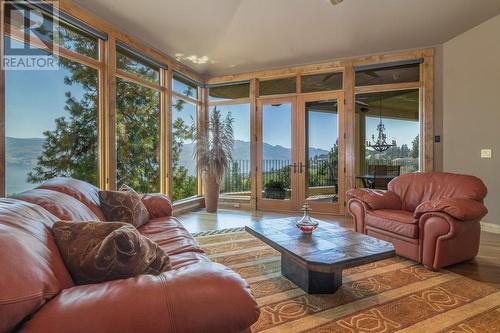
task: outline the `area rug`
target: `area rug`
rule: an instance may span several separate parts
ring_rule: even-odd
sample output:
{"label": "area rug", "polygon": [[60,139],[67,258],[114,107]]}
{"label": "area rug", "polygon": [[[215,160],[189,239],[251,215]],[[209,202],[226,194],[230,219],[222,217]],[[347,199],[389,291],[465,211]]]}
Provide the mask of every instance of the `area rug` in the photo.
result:
{"label": "area rug", "polygon": [[364,332],[368,333],[389,332],[459,332],[476,333],[500,332],[500,291],[493,287],[461,276],[445,270],[438,272],[430,271],[413,261],[396,257],[345,270],[343,276],[343,286],[333,295],[309,295],[285,278],[281,277],[279,253],[244,231],[235,232],[234,229],[196,235],[196,239],[212,260],[230,267],[249,282],[261,310],[260,318],[252,327],[252,332]]}

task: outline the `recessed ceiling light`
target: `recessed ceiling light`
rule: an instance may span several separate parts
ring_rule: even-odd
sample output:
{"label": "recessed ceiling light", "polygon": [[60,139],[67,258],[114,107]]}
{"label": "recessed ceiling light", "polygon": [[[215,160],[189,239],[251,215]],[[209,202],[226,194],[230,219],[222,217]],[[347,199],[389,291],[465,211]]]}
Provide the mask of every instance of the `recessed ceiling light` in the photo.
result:
{"label": "recessed ceiling light", "polygon": [[343,0],[330,0],[332,5],[334,5],[334,6],[339,4],[343,2]]}

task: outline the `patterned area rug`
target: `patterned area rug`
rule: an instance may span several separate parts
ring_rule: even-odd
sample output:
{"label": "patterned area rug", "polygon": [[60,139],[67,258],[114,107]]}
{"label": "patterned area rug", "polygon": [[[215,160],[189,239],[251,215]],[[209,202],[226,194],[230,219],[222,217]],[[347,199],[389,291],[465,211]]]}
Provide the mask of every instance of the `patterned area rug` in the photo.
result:
{"label": "patterned area rug", "polygon": [[333,295],[308,295],[295,285],[280,275],[280,254],[246,232],[233,232],[227,230],[212,234],[199,235],[196,239],[213,261],[226,265],[240,274],[250,285],[261,309],[261,316],[252,328],[253,332],[362,332],[368,333],[389,332],[462,332],[473,333],[500,332],[500,292],[495,288],[444,270],[437,272],[430,271],[412,261],[397,257],[345,270],[343,276],[343,286]]}

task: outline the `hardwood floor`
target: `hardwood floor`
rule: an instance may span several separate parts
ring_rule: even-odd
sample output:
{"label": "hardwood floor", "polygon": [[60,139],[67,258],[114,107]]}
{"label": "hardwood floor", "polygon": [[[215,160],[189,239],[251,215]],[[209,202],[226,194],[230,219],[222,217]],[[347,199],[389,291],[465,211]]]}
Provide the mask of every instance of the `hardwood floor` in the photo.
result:
{"label": "hardwood floor", "polygon": [[[220,209],[217,214],[208,213],[204,210],[200,210],[183,214],[178,217],[185,227],[192,233],[202,231],[221,229],[227,228],[242,227],[246,225],[263,219],[284,217],[291,216],[291,214],[260,211],[251,211]],[[481,244],[478,256],[473,260],[459,264],[447,267],[446,269],[479,281],[485,282],[500,289],[500,234],[496,234],[482,231],[481,236]],[[340,225],[348,228],[352,228],[352,220],[350,217],[336,216],[326,216],[322,215],[316,217],[324,221]]]}

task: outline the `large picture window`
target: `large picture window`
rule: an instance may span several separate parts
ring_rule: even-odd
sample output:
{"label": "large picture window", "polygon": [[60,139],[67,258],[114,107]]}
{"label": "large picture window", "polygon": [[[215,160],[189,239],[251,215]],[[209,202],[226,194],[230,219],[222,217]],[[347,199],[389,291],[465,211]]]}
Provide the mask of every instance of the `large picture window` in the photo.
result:
{"label": "large picture window", "polygon": [[173,97],[172,102],[172,136],[173,140],[172,151],[172,164],[173,182],[172,197],[174,201],[185,199],[194,196],[198,195],[198,176],[197,163],[193,156],[194,145],[193,141],[197,127],[197,105],[184,99],[177,97]]}
{"label": "large picture window", "polygon": [[220,111],[222,120],[229,116],[233,121],[233,130],[234,142],[232,152],[232,159],[229,170],[225,174],[221,183],[220,194],[224,197],[246,197],[250,198],[251,192],[251,146],[250,142],[251,138],[250,127],[250,103],[242,104],[228,104],[213,106],[210,107],[210,113],[216,109]]}
{"label": "large picture window", "polygon": [[[359,174],[374,174],[377,169],[385,168],[384,171],[396,175],[419,171],[420,141],[419,96],[419,90],[401,90],[385,92],[360,94],[356,95],[356,121],[358,130],[356,147],[359,160]],[[386,147],[377,147],[377,143],[381,142],[380,135],[385,136]]]}
{"label": "large picture window", "polygon": [[[99,70],[93,66],[99,58],[99,39],[63,21],[59,21],[57,27],[52,27],[53,21],[49,15],[39,11],[36,13],[44,18],[43,25],[35,29],[22,29],[23,25],[16,24],[32,12],[29,7],[18,5],[14,7],[6,4],[5,21],[7,26],[4,41],[4,51],[6,56],[17,56],[21,48],[26,55],[44,56],[56,66],[49,68],[25,68],[21,70],[5,70],[5,100],[6,186],[5,191],[6,195],[15,194],[31,188],[35,185],[57,176],[73,177],[99,186],[98,149],[99,98]],[[56,54],[39,44],[27,44],[24,40],[34,41],[41,40],[49,44],[55,41],[63,52]],[[78,58],[65,56],[72,53],[76,53],[86,56]],[[26,39],[26,34],[32,37]]]}
{"label": "large picture window", "polygon": [[117,78],[116,93],[116,150],[117,154],[116,161],[117,187],[127,184],[139,192],[149,193],[154,192],[160,192],[160,130],[161,88],[157,89],[134,82],[134,78],[160,83],[161,69],[118,47],[117,54],[117,67],[125,72]]}

